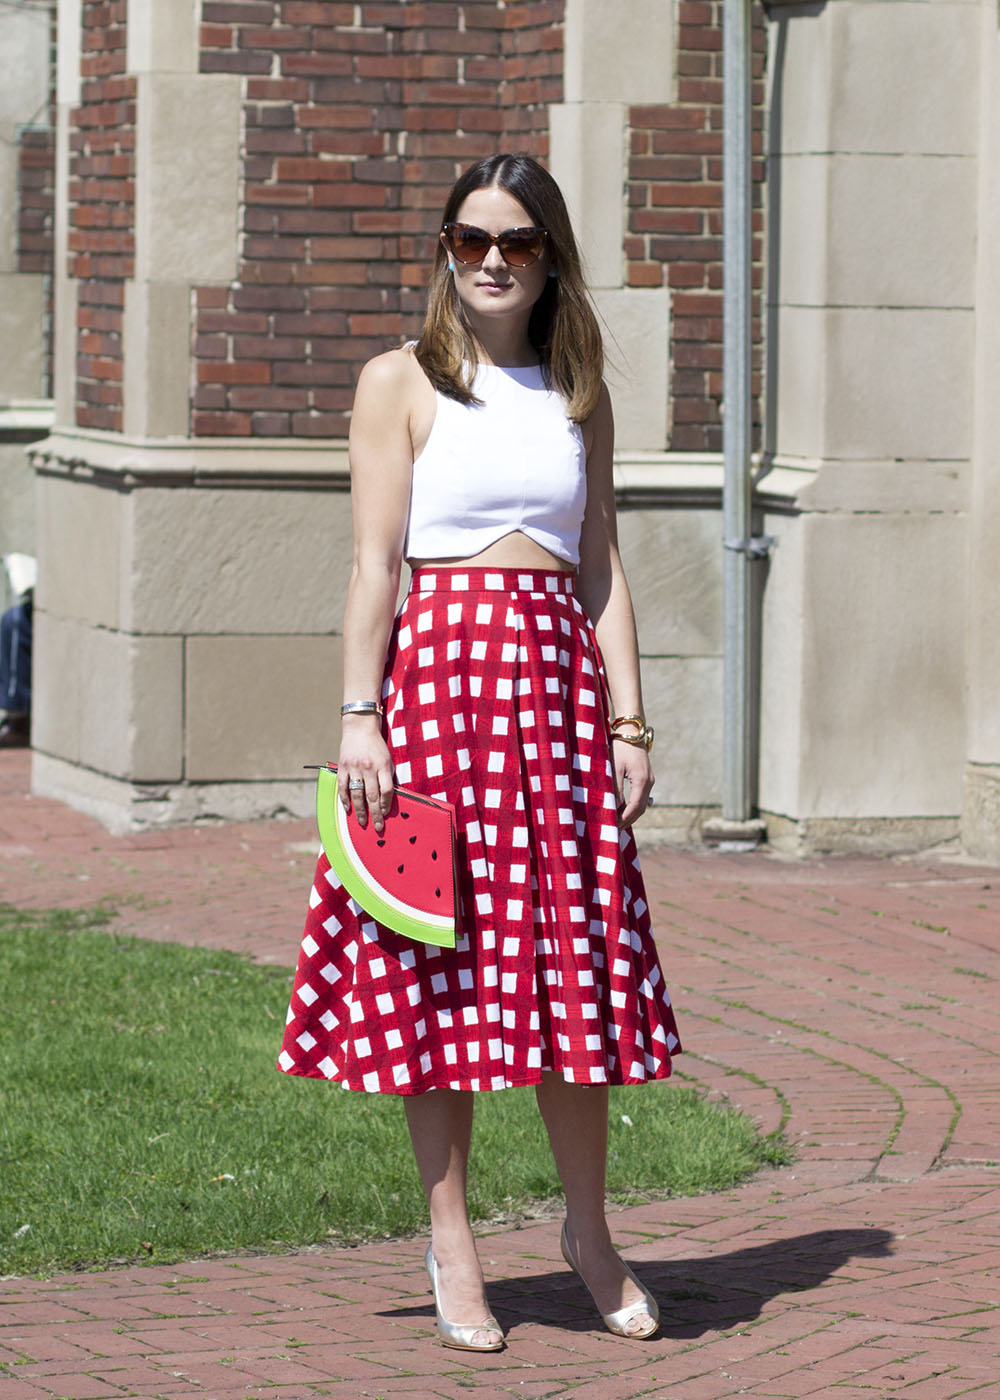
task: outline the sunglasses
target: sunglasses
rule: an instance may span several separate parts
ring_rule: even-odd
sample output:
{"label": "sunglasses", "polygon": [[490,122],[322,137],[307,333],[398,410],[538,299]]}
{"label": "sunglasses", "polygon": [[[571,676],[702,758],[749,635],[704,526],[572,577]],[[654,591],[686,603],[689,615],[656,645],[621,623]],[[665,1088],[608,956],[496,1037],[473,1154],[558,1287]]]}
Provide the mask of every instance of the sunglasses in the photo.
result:
{"label": "sunglasses", "polygon": [[481,263],[495,244],[505,262],[514,267],[525,267],[535,262],[544,250],[548,234],[547,229],[536,227],[523,227],[508,229],[495,236],[476,226],[463,223],[446,223],[442,230],[452,254],[458,262],[468,265]]}

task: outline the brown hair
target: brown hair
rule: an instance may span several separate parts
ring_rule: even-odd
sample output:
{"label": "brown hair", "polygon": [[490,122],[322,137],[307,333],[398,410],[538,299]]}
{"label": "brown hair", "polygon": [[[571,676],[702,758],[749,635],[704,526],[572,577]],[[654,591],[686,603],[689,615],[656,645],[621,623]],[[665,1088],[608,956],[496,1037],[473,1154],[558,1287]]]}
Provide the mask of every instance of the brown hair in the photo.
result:
{"label": "brown hair", "polygon": [[[597,406],[603,377],[603,350],[600,330],[584,283],[579,254],[563,197],[554,178],[531,156],[501,153],[479,161],[463,173],[452,188],[443,213],[442,224],[455,221],[460,206],[474,190],[498,186],[522,204],[534,225],[548,229],[550,257],[557,276],[548,280],[530,315],[528,334],[550,385],[564,397],[570,419],[584,422]],[[478,402],[471,387],[479,361],[478,344],[466,318],[442,244],[438,243],[430,280],[428,304],[423,331],[415,349],[416,358],[433,384],[442,394],[466,404]]]}

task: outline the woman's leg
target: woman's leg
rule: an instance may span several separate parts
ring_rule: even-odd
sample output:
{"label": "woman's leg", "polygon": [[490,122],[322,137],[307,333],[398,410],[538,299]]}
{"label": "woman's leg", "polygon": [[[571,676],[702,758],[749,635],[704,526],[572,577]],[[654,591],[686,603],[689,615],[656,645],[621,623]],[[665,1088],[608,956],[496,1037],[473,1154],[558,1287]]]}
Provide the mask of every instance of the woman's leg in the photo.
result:
{"label": "woman's leg", "polygon": [[[545,1073],[535,1091],[567,1202],[566,1229],[570,1249],[602,1315],[639,1302],[642,1292],[629,1280],[623,1264],[612,1244],[605,1213],[605,1192],[608,1131],[608,1092],[606,1086],[572,1084],[556,1073]],[[630,1324],[629,1331],[644,1332],[652,1319],[642,1311]]]}
{"label": "woman's leg", "polygon": [[[439,1270],[439,1293],[442,1314],[451,1323],[473,1325],[491,1315],[467,1210],[466,1183],[474,1104],[473,1093],[441,1089],[405,1098],[406,1115],[414,1153],[430,1209],[433,1253]],[[487,1329],[475,1334],[476,1345],[499,1339],[500,1333]]]}

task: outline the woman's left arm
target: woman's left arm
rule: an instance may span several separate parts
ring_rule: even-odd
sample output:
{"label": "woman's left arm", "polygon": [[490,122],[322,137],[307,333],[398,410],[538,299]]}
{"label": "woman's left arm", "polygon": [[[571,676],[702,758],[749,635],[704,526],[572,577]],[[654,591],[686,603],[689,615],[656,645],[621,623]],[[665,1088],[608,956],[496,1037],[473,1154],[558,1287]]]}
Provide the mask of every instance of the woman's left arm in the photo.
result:
{"label": "woman's left arm", "polygon": [[[610,397],[604,385],[598,406],[583,428],[587,456],[587,505],[581,535],[581,550],[577,593],[593,624],[604,662],[613,716],[644,715],[641,690],[638,645],[632,601],[619,554],[613,476],[614,425]],[[647,808],[654,779],[646,748],[616,740],[611,745],[622,824],[629,827]],[[638,732],[629,726],[626,733]]]}

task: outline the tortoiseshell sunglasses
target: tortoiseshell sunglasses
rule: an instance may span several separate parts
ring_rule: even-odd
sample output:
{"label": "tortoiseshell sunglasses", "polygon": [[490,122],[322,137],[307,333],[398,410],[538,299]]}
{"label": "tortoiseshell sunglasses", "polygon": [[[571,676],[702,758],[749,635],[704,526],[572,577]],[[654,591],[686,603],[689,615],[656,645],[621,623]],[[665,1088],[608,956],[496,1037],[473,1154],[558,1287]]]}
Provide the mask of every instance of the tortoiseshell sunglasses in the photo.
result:
{"label": "tortoiseshell sunglasses", "polygon": [[471,224],[449,222],[444,225],[442,230],[454,258],[459,262],[468,265],[481,263],[495,244],[505,262],[514,267],[526,267],[536,261],[543,251],[549,234],[546,229],[538,227],[517,227],[506,230],[495,236],[480,228]]}

